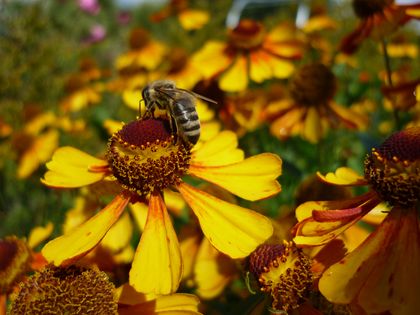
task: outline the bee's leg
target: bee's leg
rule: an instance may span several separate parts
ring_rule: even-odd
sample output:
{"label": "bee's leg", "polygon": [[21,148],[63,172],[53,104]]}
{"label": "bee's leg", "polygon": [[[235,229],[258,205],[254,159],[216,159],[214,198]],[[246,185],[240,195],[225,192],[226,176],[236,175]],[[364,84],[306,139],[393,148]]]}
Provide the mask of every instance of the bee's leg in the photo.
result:
{"label": "bee's leg", "polygon": [[154,118],[155,105],[156,104],[152,103],[152,106],[146,106],[146,109],[144,115],[143,114],[142,118]]}

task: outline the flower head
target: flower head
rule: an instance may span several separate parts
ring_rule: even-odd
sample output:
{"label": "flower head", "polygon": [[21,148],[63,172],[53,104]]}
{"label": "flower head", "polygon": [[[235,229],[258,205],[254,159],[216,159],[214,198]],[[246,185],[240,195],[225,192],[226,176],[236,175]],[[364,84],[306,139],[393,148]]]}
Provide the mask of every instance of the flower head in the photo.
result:
{"label": "flower head", "polygon": [[273,310],[279,310],[290,311],[297,308],[306,296],[312,284],[312,275],[310,270],[311,264],[309,259],[291,242],[285,242],[282,244],[268,244],[260,245],[249,257],[249,270],[258,280],[261,290],[270,294],[273,300],[271,306]]}
{"label": "flower head", "polygon": [[222,90],[230,92],[241,91],[245,90],[248,85],[249,78],[255,82],[260,83],[268,79],[275,78],[286,78],[290,76],[294,70],[294,66],[291,60],[300,58],[301,54],[301,44],[294,38],[292,29],[282,25],[266,33],[264,26],[260,23],[254,20],[244,19],[235,28],[228,30],[228,37],[226,42],[214,41],[207,42],[204,47],[193,56],[193,62],[206,79],[217,77]]}
{"label": "flower head", "polygon": [[355,304],[368,313],[388,312],[402,314],[414,313],[420,306],[416,293],[420,290],[420,275],[418,268],[420,261],[420,235],[418,210],[419,204],[420,188],[420,127],[413,127],[391,135],[380,147],[372,150],[365,160],[365,174],[364,178],[347,168],[339,168],[334,175],[330,173],[320,177],[325,181],[335,185],[353,186],[370,185],[370,190],[363,195],[340,201],[330,201],[308,202],[297,208],[296,213],[299,222],[296,227],[294,241],[301,246],[315,246],[329,243],[369,213],[381,209],[387,211],[387,216],[374,231],[355,249],[324,271],[319,282],[319,290],[332,303]]}
{"label": "flower head", "polygon": [[22,279],[26,272],[30,270],[31,254],[30,249],[24,241],[14,237],[8,237],[4,239],[0,239],[0,295],[3,294],[10,293],[14,285]]}
{"label": "flower head", "polygon": [[326,133],[329,126],[337,126],[341,124],[348,128],[355,129],[360,129],[365,127],[367,123],[366,118],[352,110],[336,104],[333,100],[337,87],[335,76],[329,67],[320,63],[312,63],[303,66],[294,75],[290,83],[289,89],[290,97],[273,102],[267,106],[264,114],[268,120],[272,122],[270,126],[270,130],[272,134],[281,139],[287,138],[293,135],[299,135],[303,138],[313,143],[318,142]]}
{"label": "flower head", "polygon": [[267,153],[244,159],[242,150],[237,149],[237,138],[232,132],[222,132],[208,141],[194,147],[171,134],[168,121],[160,119],[140,119],[125,125],[110,138],[106,160],[97,159],[73,148],[65,147],[57,150],[51,162],[47,164],[49,170],[42,181],[47,185],[53,187],[79,187],[102,181],[115,181],[121,191],[109,205],[76,229],[48,243],[43,249],[43,253],[47,259],[57,265],[72,263],[89,252],[97,245],[120,216],[128,202],[145,202],[149,208],[146,223],[134,259],[130,273],[130,283],[137,291],[159,294],[167,294],[176,291],[182,274],[182,264],[178,241],[164,202],[165,189],[178,190],[197,217],[203,233],[215,248],[233,258],[245,257],[272,234],[272,226],[270,220],[255,212],[219,199],[186,183],[183,178],[188,174],[215,184],[243,198],[254,200],[270,197],[280,191],[280,186],[276,179],[281,173],[281,161],[277,156]]}
{"label": "flower head", "polygon": [[105,273],[91,269],[75,266],[71,266],[66,268],[62,268],[47,266],[46,268],[36,273],[25,282],[21,283],[19,291],[17,292],[12,304],[10,313],[11,315],[30,314],[38,314],[40,311],[44,313],[81,314],[117,314],[117,303],[114,299],[114,285],[108,279]]}
{"label": "flower head", "polygon": [[366,38],[371,37],[376,39],[380,39],[396,30],[399,26],[404,24],[417,15],[419,10],[418,4],[404,5],[396,4],[394,0],[352,0],[353,8],[356,15],[360,20],[359,24],[356,29],[344,38],[343,39],[340,45],[340,50],[347,54],[351,54],[355,52]]}

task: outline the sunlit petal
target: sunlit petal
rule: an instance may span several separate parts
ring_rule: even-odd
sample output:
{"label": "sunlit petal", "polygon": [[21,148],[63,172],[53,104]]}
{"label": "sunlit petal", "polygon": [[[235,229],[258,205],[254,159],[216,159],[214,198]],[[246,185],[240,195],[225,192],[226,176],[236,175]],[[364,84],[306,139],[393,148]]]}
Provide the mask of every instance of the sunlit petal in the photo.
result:
{"label": "sunlit petal", "polygon": [[225,91],[230,92],[236,92],[245,90],[248,85],[247,60],[245,56],[239,55],[231,66],[224,72],[219,81],[220,88]]}
{"label": "sunlit petal", "polygon": [[149,210],[145,227],[141,236],[140,242],[137,248],[129,275],[130,283],[137,291],[145,293],[162,294],[169,294],[176,291],[182,276],[182,268],[181,255],[177,237],[168,214],[162,198],[159,194],[152,194],[149,201]]}
{"label": "sunlit petal", "polygon": [[[46,164],[49,171],[46,172],[41,182],[48,186],[65,188],[80,187],[100,181],[105,177],[105,171],[108,164],[106,161],[96,158],[72,147],[61,147],[55,151],[51,161]],[[98,170],[104,170],[102,171],[96,171]]]}
{"label": "sunlit petal", "polygon": [[212,41],[207,41],[203,48],[196,53],[192,58],[192,62],[196,68],[200,70],[203,76],[208,79],[215,75],[219,73],[228,67],[232,61],[232,58],[224,53],[226,48],[226,44],[222,42]]}
{"label": "sunlit petal", "polygon": [[244,152],[240,149],[237,148],[238,144],[238,139],[235,133],[230,131],[222,131],[210,140],[202,144],[192,155],[191,164],[195,166],[217,166],[230,164],[244,160]]}
{"label": "sunlit petal", "polygon": [[214,248],[208,240],[204,238],[200,246],[196,259],[194,270],[194,279],[197,286],[197,293],[201,298],[208,299],[212,299],[221,293],[225,287],[232,279],[235,273],[235,268],[234,261]]}
{"label": "sunlit petal", "polygon": [[85,255],[93,249],[102,239],[113,224],[117,221],[127,204],[129,199],[119,194],[108,206],[103,209],[90,219],[83,224],[72,230],[68,233],[53,240],[46,244],[42,249],[42,253],[47,260],[57,266],[62,265],[69,265]]}
{"label": "sunlit petal", "polygon": [[328,173],[324,176],[317,171],[317,176],[322,180],[327,183],[336,185],[345,186],[366,185],[367,183],[363,176],[360,175],[350,168],[346,167],[339,167],[333,174],[332,172]]}
{"label": "sunlit petal", "polygon": [[305,121],[303,127],[302,133],[302,137],[312,143],[317,143],[322,137],[324,133],[324,130],[322,125],[320,116],[316,108],[312,107],[309,107],[306,114]]}
{"label": "sunlit petal", "polygon": [[130,241],[132,236],[133,228],[129,214],[126,212],[121,215],[121,216],[117,222],[110,228],[108,232],[102,240],[101,245],[109,249],[114,253],[118,252],[128,245]]}
{"label": "sunlit petal", "polygon": [[137,228],[141,231],[143,231],[146,223],[148,211],[148,207],[145,203],[137,202],[133,204],[131,202],[129,205],[129,209],[130,209],[135,222],[136,222]]}
{"label": "sunlit petal", "polygon": [[32,229],[28,238],[28,242],[27,243],[30,248],[34,248],[40,244],[50,236],[52,232],[54,227],[52,223],[53,222],[49,222],[44,226],[38,226]]}
{"label": "sunlit petal", "polygon": [[282,163],[281,159],[276,155],[269,153],[263,153],[233,164],[220,166],[199,166],[191,165],[189,170],[191,174],[198,177],[215,184],[225,189],[242,198],[249,200],[257,200],[269,197],[279,192],[281,188],[277,180],[281,173]]}
{"label": "sunlit petal", "polygon": [[270,220],[257,212],[226,202],[197,189],[182,182],[178,187],[179,190],[198,218],[201,227],[205,235],[213,245],[220,251],[234,258],[246,257],[259,245],[269,238],[273,232],[273,228]]}
{"label": "sunlit petal", "polygon": [[57,130],[50,130],[36,138],[29,149],[25,151],[20,160],[17,171],[17,177],[22,179],[26,178],[32,174],[39,166],[41,164],[47,161],[51,156],[58,145],[59,134]]}
{"label": "sunlit petal", "polygon": [[188,9],[183,11],[177,16],[180,22],[180,23],[185,30],[194,30],[202,28],[208,21],[209,19],[209,13],[205,11],[201,10],[193,9]]}

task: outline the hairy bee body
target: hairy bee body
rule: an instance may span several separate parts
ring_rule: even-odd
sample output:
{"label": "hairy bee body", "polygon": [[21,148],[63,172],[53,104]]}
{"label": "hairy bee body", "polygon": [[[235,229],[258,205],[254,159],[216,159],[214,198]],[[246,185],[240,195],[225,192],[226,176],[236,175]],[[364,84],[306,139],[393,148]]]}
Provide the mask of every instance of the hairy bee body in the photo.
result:
{"label": "hairy bee body", "polygon": [[147,85],[142,91],[142,95],[146,108],[146,113],[150,113],[153,115],[155,107],[164,110],[166,110],[170,117],[170,122],[172,127],[172,118],[176,126],[178,136],[182,138],[186,143],[196,144],[200,136],[200,121],[196,109],[196,99],[198,96],[192,92],[186,90],[178,89],[173,81],[165,80],[158,80]]}

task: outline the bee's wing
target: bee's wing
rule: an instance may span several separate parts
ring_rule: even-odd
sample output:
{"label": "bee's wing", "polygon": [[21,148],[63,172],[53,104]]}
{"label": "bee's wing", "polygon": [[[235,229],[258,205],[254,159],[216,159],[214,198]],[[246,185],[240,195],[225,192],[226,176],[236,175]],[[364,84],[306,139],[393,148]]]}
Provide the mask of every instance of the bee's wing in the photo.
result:
{"label": "bee's wing", "polygon": [[[213,100],[201,95],[191,91],[185,89],[177,88],[175,89],[159,89],[159,93],[160,92],[171,98],[175,101],[180,97],[178,96],[184,95],[182,94],[187,94],[192,97],[201,99],[208,102],[215,104],[217,104],[217,102]],[[196,103],[194,102],[193,102],[194,104]]]}
{"label": "bee's wing", "polygon": [[195,97],[201,99],[210,103],[217,104],[217,102],[216,101],[211,99],[204,96],[191,91],[183,89],[177,89],[179,90],[187,93],[190,94]]}

